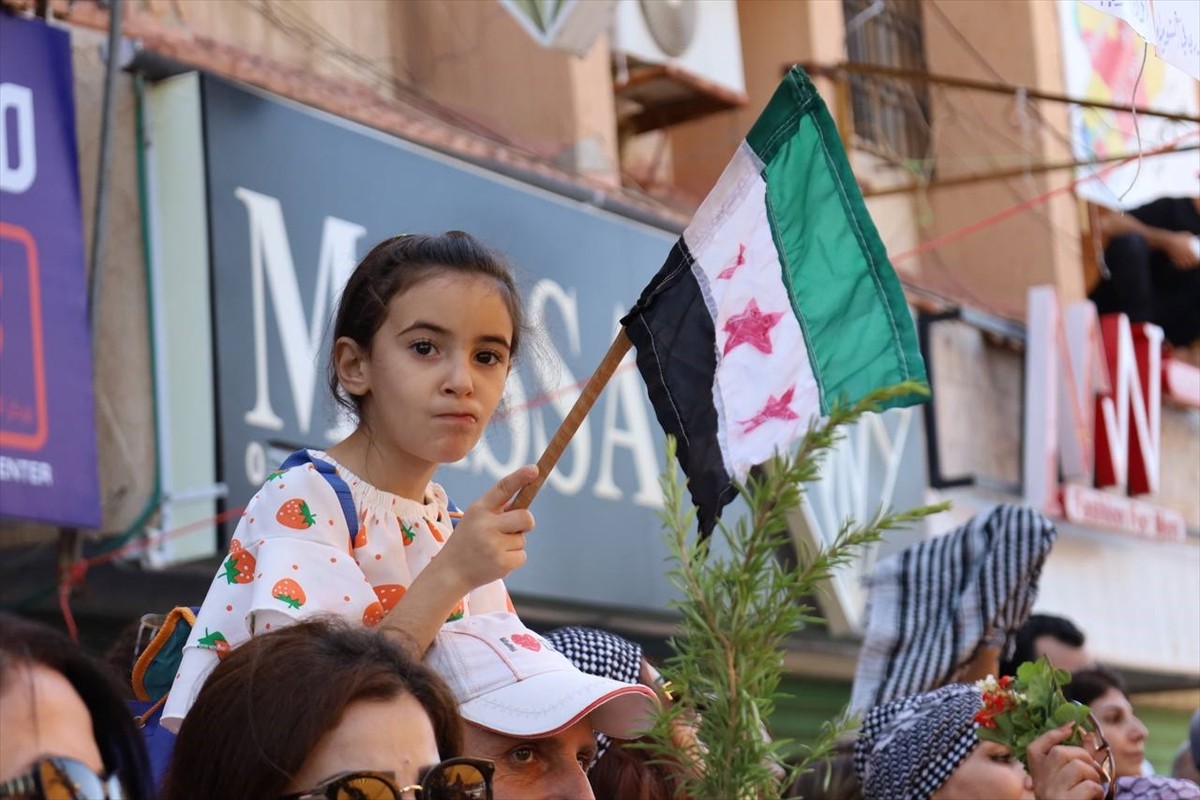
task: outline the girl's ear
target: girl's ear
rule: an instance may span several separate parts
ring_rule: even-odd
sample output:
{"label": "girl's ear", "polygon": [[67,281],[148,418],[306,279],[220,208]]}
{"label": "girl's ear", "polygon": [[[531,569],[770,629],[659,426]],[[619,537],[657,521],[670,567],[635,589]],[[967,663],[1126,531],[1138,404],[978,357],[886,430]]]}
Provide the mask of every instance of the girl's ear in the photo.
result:
{"label": "girl's ear", "polygon": [[332,358],[339,384],[349,395],[361,397],[370,391],[370,361],[368,353],[355,341],[348,337],[339,337],[334,344]]}

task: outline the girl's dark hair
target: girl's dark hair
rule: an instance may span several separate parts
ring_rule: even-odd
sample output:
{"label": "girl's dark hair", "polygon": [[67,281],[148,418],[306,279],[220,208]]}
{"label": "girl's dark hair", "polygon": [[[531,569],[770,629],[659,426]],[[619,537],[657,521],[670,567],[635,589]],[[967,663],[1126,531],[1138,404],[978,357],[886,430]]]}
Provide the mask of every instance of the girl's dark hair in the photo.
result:
{"label": "girl's dark hair", "polygon": [[318,617],[255,637],[231,651],[211,672],[181,726],[161,795],[166,800],[200,797],[255,800],[280,796],[319,742],[336,725],[348,706],[357,701],[384,701],[411,693],[429,715],[441,758],[459,756],[462,748],[461,719],[449,690],[437,675],[382,633],[350,625],[336,618]]}
{"label": "girl's dark hair", "polygon": [[[40,666],[59,672],[72,686],[91,714],[93,734],[107,772],[118,774],[130,800],[153,800],[154,785],[142,735],[122,698],[120,685],[107,666],[84,652],[64,634],[45,625],[0,611],[0,692],[20,691],[18,672],[22,667]],[[21,735],[18,731],[6,735]]]}
{"label": "girl's dark hair", "polygon": [[[449,231],[440,235],[404,234],[381,241],[361,260],[346,283],[341,295],[332,333],[331,346],[340,338],[348,337],[369,353],[373,338],[384,322],[391,299],[428,278],[443,274],[490,277],[496,281],[514,325],[509,355],[515,359],[526,324],[518,291],[509,266],[503,257],[469,234],[461,231]],[[334,401],[348,412],[361,416],[362,398],[349,395],[340,387],[331,350],[327,378]]]}
{"label": "girl's dark hair", "polygon": [[1089,705],[1112,688],[1127,695],[1123,679],[1117,674],[1111,670],[1101,665],[1073,672],[1071,682],[1063,687],[1063,692],[1066,699]]}
{"label": "girl's dark hair", "polygon": [[861,784],[854,769],[853,750],[848,751],[842,750],[825,759],[810,764],[810,769],[797,776],[790,789],[784,796],[802,798],[806,800],[862,800],[863,796]]}
{"label": "girl's dark hair", "polygon": [[[619,798],[633,800],[677,800],[688,797],[681,793],[672,770],[674,765],[664,762],[661,756],[641,747],[630,747],[618,740],[613,740],[588,773],[588,779],[597,798]],[[650,739],[639,739],[634,742],[647,743]]]}

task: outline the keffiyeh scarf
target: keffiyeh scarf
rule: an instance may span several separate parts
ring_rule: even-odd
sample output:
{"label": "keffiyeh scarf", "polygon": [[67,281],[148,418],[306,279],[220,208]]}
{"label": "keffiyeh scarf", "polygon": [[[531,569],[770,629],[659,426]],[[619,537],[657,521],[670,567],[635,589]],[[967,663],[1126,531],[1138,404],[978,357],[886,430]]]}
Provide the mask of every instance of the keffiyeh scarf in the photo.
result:
{"label": "keffiyeh scarf", "polygon": [[861,732],[855,745],[854,766],[860,780],[865,800],[927,800],[948,778],[978,743],[974,716],[981,706],[980,692],[972,686],[954,684],[930,692],[903,698],[871,709],[865,716]]}
{"label": "keffiyeh scarf", "polygon": [[950,681],[958,667],[969,661],[984,638],[993,633],[1009,635],[1026,621],[1035,602],[1040,571],[1058,532],[1042,514],[1023,506],[1001,505],[977,515],[953,532],[915,545],[880,562],[869,582],[868,621],[853,687],[850,709],[859,712],[895,699],[929,690]]}

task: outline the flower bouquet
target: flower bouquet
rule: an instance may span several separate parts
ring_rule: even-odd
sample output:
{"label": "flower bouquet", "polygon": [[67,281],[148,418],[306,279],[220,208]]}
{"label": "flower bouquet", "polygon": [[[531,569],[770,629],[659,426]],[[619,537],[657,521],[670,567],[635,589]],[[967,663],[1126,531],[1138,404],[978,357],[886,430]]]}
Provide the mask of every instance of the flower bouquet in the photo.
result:
{"label": "flower bouquet", "polygon": [[1082,747],[1084,732],[1100,732],[1087,706],[1066,700],[1061,687],[1071,680],[1069,671],[1054,668],[1044,656],[1037,661],[1024,663],[1018,669],[1015,679],[1008,676],[997,679],[991,676],[976,683],[982,694],[983,706],[975,717],[978,737],[982,740],[1004,744],[1029,769],[1027,751],[1029,744],[1045,733],[1069,723],[1073,725],[1070,737],[1062,744]]}

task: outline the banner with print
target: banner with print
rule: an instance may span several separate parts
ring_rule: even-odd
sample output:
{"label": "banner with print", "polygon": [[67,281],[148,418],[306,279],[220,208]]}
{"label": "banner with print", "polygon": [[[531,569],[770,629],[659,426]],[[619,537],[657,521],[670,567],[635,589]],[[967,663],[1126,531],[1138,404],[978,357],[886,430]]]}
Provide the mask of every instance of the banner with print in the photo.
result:
{"label": "banner with print", "polygon": [[[1070,97],[1195,116],[1198,108],[1195,79],[1163,59],[1137,32],[1150,30],[1149,7],[1143,3],[1124,3],[1119,19],[1112,4],[1058,0],[1065,90]],[[1134,158],[1112,169],[1102,165],[1079,168],[1077,193],[1090,201],[1111,208],[1132,209],[1164,196],[1193,196],[1200,192],[1200,179],[1194,150]],[[1196,144],[1200,139],[1198,125],[1121,111],[1073,106],[1069,112],[1074,155],[1078,160],[1101,160]]]}
{"label": "banner with print", "polygon": [[0,14],[0,208],[0,516],[88,528],[98,528],[101,521],[94,414],[93,382],[76,143],[69,34],[41,23]]}

